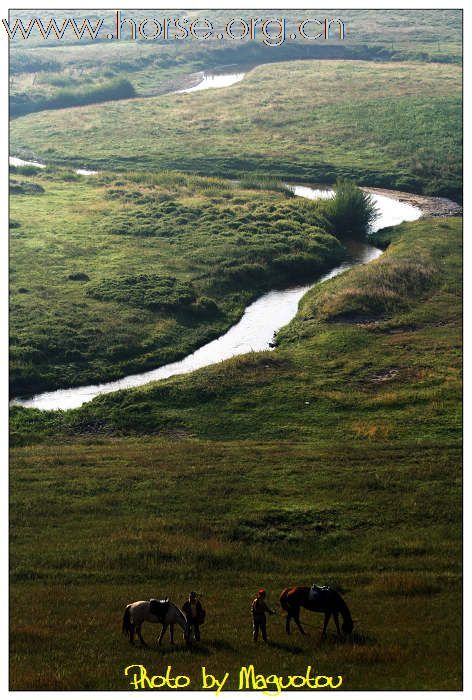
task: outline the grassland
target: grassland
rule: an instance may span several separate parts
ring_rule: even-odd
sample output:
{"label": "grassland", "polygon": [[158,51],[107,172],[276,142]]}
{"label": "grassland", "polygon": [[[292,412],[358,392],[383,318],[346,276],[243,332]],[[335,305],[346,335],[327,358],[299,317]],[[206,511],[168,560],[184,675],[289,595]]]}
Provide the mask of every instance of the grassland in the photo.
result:
{"label": "grassland", "polygon": [[[49,414],[17,408],[12,410],[12,438],[20,445],[11,451],[12,607],[11,683],[16,689],[126,689],[123,668],[132,663],[143,663],[156,673],[171,664],[174,670],[198,680],[202,664],[217,675],[230,670],[232,690],[236,687],[238,668],[252,662],[261,673],[296,673],[313,663],[320,673],[343,674],[345,689],[456,689],[460,688],[461,590],[460,348],[461,344],[460,279],[461,219],[428,219],[383,232],[378,238],[393,241],[384,258],[369,266],[367,285],[361,285],[366,270],[354,269],[308,293],[298,316],[284,331],[274,352],[247,356],[147,387],[100,398],[73,412]],[[274,605],[282,587],[314,580],[340,587],[357,623],[350,642],[319,641],[321,617],[304,613],[311,636],[286,638],[280,617],[270,618],[270,645],[254,647],[250,634],[249,604],[254,591],[264,584]],[[180,603],[192,587],[202,593],[208,616],[201,645],[189,653],[183,646],[132,650],[118,631],[124,604],[140,597],[169,594]],[[414,293],[391,284],[399,270],[416,277]]]}
{"label": "grassland", "polygon": [[106,105],[38,113],[13,120],[11,127],[11,149],[18,154],[34,154],[48,162],[70,166],[120,170],[131,168],[154,171],[168,168],[197,172],[204,175],[239,176],[244,172],[269,172],[276,177],[309,182],[334,182],[338,176],[353,178],[361,184],[382,186],[461,198],[461,68],[457,65],[413,63],[379,63],[356,61],[301,61],[260,66],[251,71],[242,82],[224,90],[112,102]]}
{"label": "grassland", "polygon": [[[74,15],[80,24],[87,17],[93,28],[103,18],[105,23],[96,41],[77,40],[72,30],[66,31],[61,41],[53,40],[54,32],[46,41],[34,30],[26,42],[18,35],[11,43],[10,68],[10,115],[14,117],[43,108],[57,108],[64,90],[76,92],[84,105],[83,95],[108,81],[118,78],[130,81],[138,94],[144,96],[156,95],[185,85],[192,73],[194,79],[197,71],[225,65],[244,66],[305,58],[320,59],[413,60],[461,63],[462,13],[456,10],[408,11],[343,10],[342,16],[346,30],[346,38],[343,42],[334,36],[327,41],[290,41],[290,34],[297,31],[300,21],[311,18],[338,17],[338,11],[284,11],[287,39],[275,48],[264,44],[261,32],[256,41],[164,41],[129,41],[131,24],[124,22],[122,38],[119,42],[111,42],[105,38],[107,32],[115,32],[116,14],[105,11],[101,13],[79,12]],[[234,15],[229,11],[205,11],[205,15],[220,31]],[[148,11],[133,10],[131,14],[122,12],[122,17],[132,17],[137,24],[150,16]],[[39,15],[24,9],[19,15],[25,26]],[[190,21],[203,16],[200,10],[187,12]],[[59,25],[71,15],[58,13],[53,13]],[[162,12],[152,15],[162,22]],[[43,24],[47,27],[48,19],[43,15]],[[249,12],[241,14],[248,21]]]}
{"label": "grassland", "polygon": [[321,206],[288,196],[292,193],[268,180],[261,186],[273,189],[251,189],[222,180],[172,173],[127,175],[119,178],[109,174],[89,178],[68,172],[19,168],[11,178],[11,388],[14,395],[120,377],[136,370],[155,367],[179,358],[226,330],[242,313],[249,300],[275,286],[286,285],[293,279],[313,278],[343,256],[344,248],[335,237],[326,233],[326,222],[321,219]]}
{"label": "grassland", "polygon": [[[37,440],[42,430],[72,435],[90,432],[91,426],[106,435],[160,434],[169,431],[203,438],[234,439],[305,439],[316,443],[343,439],[347,432],[354,439],[364,434],[377,438],[383,436],[394,442],[413,439],[418,443],[433,436],[449,439],[459,437],[460,333],[461,218],[423,220],[397,228],[399,238],[382,258],[365,268],[356,268],[319,287],[315,287],[303,298],[298,316],[279,334],[277,352],[249,354],[193,373],[136,389],[102,396],[74,411],[51,413],[17,408],[13,409],[12,438],[17,424],[21,441],[33,430],[30,440]],[[371,415],[373,420],[345,422],[348,413]],[[22,433],[23,416],[26,421],[26,435]]]}
{"label": "grassland", "polygon": [[[43,412],[17,407],[11,408],[10,529],[10,685],[15,690],[126,690],[125,666],[143,662],[153,674],[167,669],[191,676],[197,690],[201,666],[220,676],[230,671],[229,689],[236,689],[239,666],[254,662],[259,673],[302,674],[310,663],[319,674],[342,675],[347,690],[458,690],[461,686],[461,218],[431,218],[377,233],[376,241],[388,251],[376,262],[350,271],[308,292],[295,319],[279,334],[275,351],[249,355],[135,390],[102,396],[74,411]],[[330,182],[343,175],[365,184],[461,197],[460,134],[461,69],[460,60],[460,12],[350,11],[362,58],[418,59],[410,62],[304,61],[259,66],[229,90],[150,98],[190,72],[219,63],[239,63],[247,48],[227,50],[190,43],[183,48],[124,43],[44,47],[17,51],[12,91],[45,94],[121,77],[129,79],[141,98],[19,117],[11,123],[12,154],[41,157],[51,166],[41,173],[20,169],[12,173],[11,274],[13,389],[17,392],[108,378],[175,358],[225,329],[255,294],[294,273],[298,278],[342,254],[338,242],[320,229],[325,211],[286,196],[272,183],[253,189],[262,174],[293,181]],[[282,587],[314,581],[340,589],[356,622],[351,639],[320,641],[321,615],[301,614],[311,637],[285,636],[283,617],[269,619],[270,645],[252,644],[249,605],[256,590],[264,585],[275,608]],[[119,630],[124,607],[130,600],[168,595],[180,605],[192,588],[200,591],[207,614],[202,643],[189,651],[183,645],[132,649]],[[86,179],[51,165],[99,168],[100,176]],[[208,175],[238,177],[240,187]],[[158,629],[147,627],[143,636],[153,643]]]}

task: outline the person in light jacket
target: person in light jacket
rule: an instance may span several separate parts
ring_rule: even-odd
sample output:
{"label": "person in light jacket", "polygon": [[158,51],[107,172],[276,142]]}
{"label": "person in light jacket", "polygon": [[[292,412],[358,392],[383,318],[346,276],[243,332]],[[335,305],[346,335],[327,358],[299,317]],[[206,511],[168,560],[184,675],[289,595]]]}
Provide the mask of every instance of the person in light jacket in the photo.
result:
{"label": "person in light jacket", "polygon": [[200,625],[203,624],[205,617],[205,612],[200,602],[197,597],[197,593],[193,591],[189,593],[188,600],[183,604],[182,609],[186,617],[190,627],[190,631],[196,642],[200,641]]}
{"label": "person in light jacket", "polygon": [[268,607],[265,601],[266,596],[266,592],[264,589],[260,589],[252,603],[251,609],[253,621],[253,641],[257,643],[259,631],[260,630],[264,641],[267,642],[266,621],[266,613],[272,615],[276,613]]}

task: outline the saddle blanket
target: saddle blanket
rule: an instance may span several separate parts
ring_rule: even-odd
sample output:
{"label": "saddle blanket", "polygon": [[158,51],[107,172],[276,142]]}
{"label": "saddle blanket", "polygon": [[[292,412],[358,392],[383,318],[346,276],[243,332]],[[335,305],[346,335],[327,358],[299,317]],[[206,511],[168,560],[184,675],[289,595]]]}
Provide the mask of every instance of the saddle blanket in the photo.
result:
{"label": "saddle blanket", "polygon": [[314,583],[310,589],[308,598],[310,602],[313,602],[320,599],[329,589],[329,587],[327,586],[319,586],[315,584]]}
{"label": "saddle blanket", "polygon": [[150,599],[150,610],[151,614],[155,615],[159,620],[163,619],[167,612],[169,607],[169,602],[168,598],[162,600],[154,599]]}

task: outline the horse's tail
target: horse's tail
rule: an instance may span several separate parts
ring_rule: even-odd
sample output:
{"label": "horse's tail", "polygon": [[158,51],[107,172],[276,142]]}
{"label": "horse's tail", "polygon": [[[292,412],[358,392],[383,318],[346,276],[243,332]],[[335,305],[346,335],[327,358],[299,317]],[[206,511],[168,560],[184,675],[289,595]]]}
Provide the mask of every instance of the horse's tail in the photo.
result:
{"label": "horse's tail", "polygon": [[343,618],[342,629],[345,634],[349,634],[352,632],[354,625],[349,609],[347,605],[344,600],[338,592],[337,595],[337,604],[340,612]]}
{"label": "horse's tail", "polygon": [[131,638],[131,634],[133,627],[131,620],[131,614],[130,612],[131,604],[126,606],[125,612],[123,617],[122,628],[122,633],[130,638]]}
{"label": "horse's tail", "polygon": [[285,588],[280,595],[279,600],[282,609],[288,612],[290,611],[290,607],[287,600],[289,590],[291,590],[289,588]]}

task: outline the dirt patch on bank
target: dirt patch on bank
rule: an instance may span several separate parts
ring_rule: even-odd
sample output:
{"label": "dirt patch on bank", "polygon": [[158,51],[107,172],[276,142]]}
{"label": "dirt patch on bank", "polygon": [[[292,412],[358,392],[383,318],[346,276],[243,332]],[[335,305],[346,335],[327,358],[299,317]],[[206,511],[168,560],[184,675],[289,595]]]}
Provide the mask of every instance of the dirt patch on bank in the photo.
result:
{"label": "dirt patch on bank", "polygon": [[149,91],[144,95],[138,95],[138,97],[157,97],[179,93],[181,91],[193,88],[203,80],[205,74],[203,70],[199,72],[188,75],[177,76]]}
{"label": "dirt patch on bank", "polygon": [[393,367],[386,370],[379,371],[372,374],[367,377],[367,381],[375,383],[384,382],[392,380],[396,378],[399,373],[399,368]]}
{"label": "dirt patch on bank", "polygon": [[382,195],[396,199],[402,202],[408,203],[421,209],[423,218],[434,216],[460,216],[463,212],[462,206],[449,199],[441,197],[432,197],[418,194],[379,188],[363,187],[362,189],[371,193]]}

